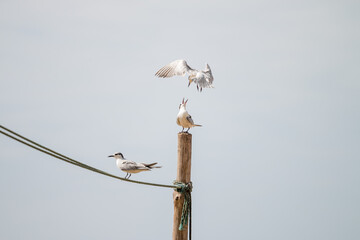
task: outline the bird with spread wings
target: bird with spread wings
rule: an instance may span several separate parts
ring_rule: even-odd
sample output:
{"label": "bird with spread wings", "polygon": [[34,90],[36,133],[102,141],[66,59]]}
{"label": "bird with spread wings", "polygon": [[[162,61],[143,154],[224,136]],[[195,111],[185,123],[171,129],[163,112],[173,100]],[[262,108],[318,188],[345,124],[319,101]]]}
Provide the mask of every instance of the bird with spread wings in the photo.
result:
{"label": "bird with spread wings", "polygon": [[172,77],[177,75],[180,76],[184,76],[186,73],[189,74],[188,81],[189,79],[188,87],[193,81],[197,86],[197,90],[201,92],[203,88],[211,88],[215,87],[212,84],[214,79],[209,65],[207,63],[204,70],[197,70],[190,67],[185,60],[176,60],[161,68],[161,69],[156,72],[155,76],[163,78],[167,78]]}

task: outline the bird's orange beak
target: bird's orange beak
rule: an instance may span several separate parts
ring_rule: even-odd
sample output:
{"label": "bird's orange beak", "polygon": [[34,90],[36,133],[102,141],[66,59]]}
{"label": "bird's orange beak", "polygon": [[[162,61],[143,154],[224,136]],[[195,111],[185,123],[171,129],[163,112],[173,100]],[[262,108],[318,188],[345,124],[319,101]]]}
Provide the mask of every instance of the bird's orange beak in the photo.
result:
{"label": "bird's orange beak", "polygon": [[189,79],[188,88],[190,86],[193,81],[189,76],[188,81]]}

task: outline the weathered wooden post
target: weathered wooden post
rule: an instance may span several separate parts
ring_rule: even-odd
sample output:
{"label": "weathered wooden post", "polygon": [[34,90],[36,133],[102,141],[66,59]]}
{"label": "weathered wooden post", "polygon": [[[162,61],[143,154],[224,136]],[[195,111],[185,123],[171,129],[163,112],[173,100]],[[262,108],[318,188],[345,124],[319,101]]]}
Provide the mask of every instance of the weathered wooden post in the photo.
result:
{"label": "weathered wooden post", "polygon": [[[177,171],[177,175],[176,182],[189,183],[191,178],[191,163],[192,141],[192,135],[188,133],[182,132],[178,134],[178,152]],[[180,193],[175,190],[173,193],[174,208],[173,231],[173,240],[188,240],[188,225],[184,226],[181,232],[179,229],[184,201],[184,194]]]}

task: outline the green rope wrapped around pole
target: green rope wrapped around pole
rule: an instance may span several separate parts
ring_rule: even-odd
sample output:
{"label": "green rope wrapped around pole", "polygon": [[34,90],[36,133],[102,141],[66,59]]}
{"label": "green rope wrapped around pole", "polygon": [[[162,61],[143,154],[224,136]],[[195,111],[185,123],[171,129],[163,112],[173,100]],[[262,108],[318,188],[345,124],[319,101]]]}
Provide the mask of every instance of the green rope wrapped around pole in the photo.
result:
{"label": "green rope wrapped around pole", "polygon": [[192,182],[187,183],[187,184],[180,182],[174,181],[174,183],[173,184],[178,187],[176,190],[176,191],[181,193],[184,194],[184,201],[182,211],[181,219],[179,227],[180,232],[182,229],[183,231],[183,227],[188,224],[188,220],[190,217],[190,227],[189,229],[191,233],[191,194],[193,186],[192,187]]}

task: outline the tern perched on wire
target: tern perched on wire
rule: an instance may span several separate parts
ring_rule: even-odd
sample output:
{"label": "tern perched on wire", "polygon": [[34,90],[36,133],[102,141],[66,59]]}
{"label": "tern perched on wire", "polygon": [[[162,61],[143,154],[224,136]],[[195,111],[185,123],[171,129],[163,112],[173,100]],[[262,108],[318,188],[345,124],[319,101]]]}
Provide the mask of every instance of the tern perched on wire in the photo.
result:
{"label": "tern perched on wire", "polygon": [[143,163],[139,163],[125,159],[122,153],[119,152],[109,156],[107,157],[114,157],[116,160],[117,167],[121,170],[127,173],[125,177],[125,179],[129,179],[132,173],[138,173],[144,171],[148,171],[154,168],[161,168],[161,166],[153,166],[157,164],[156,162],[154,163],[147,164]]}
{"label": "tern perched on wire", "polygon": [[212,84],[214,79],[209,65],[207,64],[205,65],[205,69],[203,70],[199,70],[193,69],[189,66],[185,60],[176,60],[161,68],[161,69],[156,72],[155,76],[159,77],[164,78],[172,77],[176,75],[184,76],[187,72],[189,74],[188,81],[189,79],[188,87],[193,81],[197,86],[197,90],[201,92],[203,88],[211,88],[215,87]]}
{"label": "tern perched on wire", "polygon": [[178,125],[183,127],[181,132],[185,131],[184,130],[184,128],[188,128],[186,132],[187,134],[191,127],[197,126],[201,127],[203,125],[194,124],[194,122],[192,118],[189,114],[186,109],[186,105],[188,100],[188,98],[185,102],[183,98],[182,102],[179,107],[179,112],[177,116],[177,123]]}

